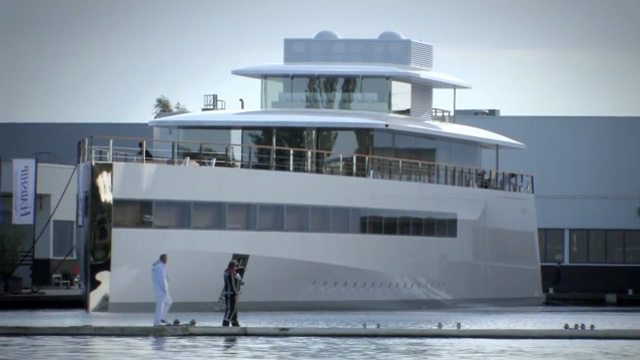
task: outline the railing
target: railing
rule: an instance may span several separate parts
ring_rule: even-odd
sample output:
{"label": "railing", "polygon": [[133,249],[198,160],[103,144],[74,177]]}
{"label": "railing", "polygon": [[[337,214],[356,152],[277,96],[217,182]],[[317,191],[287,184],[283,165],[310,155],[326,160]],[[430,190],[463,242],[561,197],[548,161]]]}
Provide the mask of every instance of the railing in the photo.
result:
{"label": "railing", "polygon": [[90,137],[79,142],[79,161],[95,163],[128,162],[149,163],[199,167],[226,167],[312,173],[380,179],[488,189],[511,192],[534,193],[533,175],[455,165],[386,157],[326,151],[256,145],[246,145],[223,143],[188,141],[154,140],[118,137]]}

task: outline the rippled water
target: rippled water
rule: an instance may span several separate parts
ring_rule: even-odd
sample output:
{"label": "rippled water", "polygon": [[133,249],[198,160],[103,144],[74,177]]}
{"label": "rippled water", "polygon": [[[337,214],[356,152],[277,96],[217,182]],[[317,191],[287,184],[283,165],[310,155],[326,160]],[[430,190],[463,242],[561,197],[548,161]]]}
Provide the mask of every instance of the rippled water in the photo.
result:
{"label": "rippled water", "polygon": [[[440,359],[574,359],[640,359],[640,341],[600,340],[494,340],[472,339],[403,339],[377,338],[271,338],[249,337],[120,338],[110,337],[0,337],[0,359],[85,359],[89,357],[103,359],[135,358],[139,359],[212,358],[263,359],[413,359],[417,358]],[[242,313],[240,319],[246,326],[337,327],[361,327],[364,322],[369,327],[378,323],[385,328],[435,328],[439,321],[447,328],[453,328],[458,321],[465,329],[559,329],[566,323],[594,324],[598,329],[640,329],[640,311],[633,309],[605,308],[578,308],[534,307],[530,308],[482,308],[404,312],[334,312]],[[81,311],[37,311],[33,312],[0,312],[0,326],[15,325],[43,326],[98,325],[150,325],[153,314],[87,314]],[[199,326],[217,326],[221,319],[221,313],[198,314],[172,314],[185,322],[195,317]]]}

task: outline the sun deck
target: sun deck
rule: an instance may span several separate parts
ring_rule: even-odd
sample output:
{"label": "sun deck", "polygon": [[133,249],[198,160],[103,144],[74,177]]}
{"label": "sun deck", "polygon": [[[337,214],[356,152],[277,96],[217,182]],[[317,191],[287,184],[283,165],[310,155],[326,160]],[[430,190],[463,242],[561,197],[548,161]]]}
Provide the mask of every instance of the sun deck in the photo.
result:
{"label": "sun deck", "polygon": [[[80,140],[80,162],[101,163],[126,162],[209,168],[222,167],[253,170],[263,170],[297,172],[321,175],[332,175],[396,181],[412,182],[533,194],[534,190],[533,175],[526,174],[441,163],[398,158],[285,147],[190,141],[184,140],[176,141],[118,137],[107,137],[97,136]],[[185,152],[179,149],[186,144],[194,146],[200,151]]]}

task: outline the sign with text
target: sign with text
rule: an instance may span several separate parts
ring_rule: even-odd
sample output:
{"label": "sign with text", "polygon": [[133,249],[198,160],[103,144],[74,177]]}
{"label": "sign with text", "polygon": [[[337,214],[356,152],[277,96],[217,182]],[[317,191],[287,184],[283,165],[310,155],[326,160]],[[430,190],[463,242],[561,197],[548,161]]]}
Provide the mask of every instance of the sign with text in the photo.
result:
{"label": "sign with text", "polygon": [[13,224],[28,225],[32,225],[35,217],[36,181],[36,159],[13,159]]}

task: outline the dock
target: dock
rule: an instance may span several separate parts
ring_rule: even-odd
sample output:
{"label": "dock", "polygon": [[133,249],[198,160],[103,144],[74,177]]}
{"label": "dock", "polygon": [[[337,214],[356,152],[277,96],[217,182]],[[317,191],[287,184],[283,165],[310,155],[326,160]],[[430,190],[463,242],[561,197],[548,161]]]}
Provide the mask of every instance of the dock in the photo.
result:
{"label": "dock", "polygon": [[175,337],[198,336],[215,336],[226,337],[231,336],[254,337],[323,337],[346,338],[462,338],[487,339],[525,339],[554,340],[640,340],[640,330],[633,329],[569,330],[560,329],[556,330],[524,329],[434,329],[346,328],[279,327],[234,327],[182,326],[153,326],[81,326],[59,327],[34,327],[0,326],[0,336],[96,336],[119,337]]}

